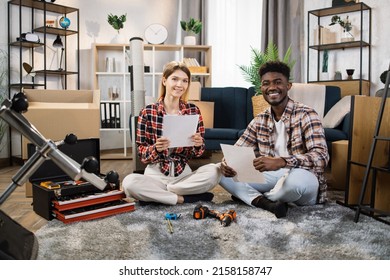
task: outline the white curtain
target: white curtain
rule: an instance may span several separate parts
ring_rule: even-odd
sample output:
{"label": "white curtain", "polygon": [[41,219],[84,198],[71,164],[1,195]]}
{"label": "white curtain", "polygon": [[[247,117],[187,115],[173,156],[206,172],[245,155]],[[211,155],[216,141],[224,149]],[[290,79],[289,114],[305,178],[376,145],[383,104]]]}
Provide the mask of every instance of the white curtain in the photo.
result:
{"label": "white curtain", "polygon": [[262,38],[261,34],[262,12],[262,0],[206,0],[207,25],[208,27],[206,40],[206,44],[212,46],[212,86],[216,87],[237,86],[248,87],[252,84],[245,82],[242,74],[237,65],[249,65],[251,58],[251,46],[260,50]]}

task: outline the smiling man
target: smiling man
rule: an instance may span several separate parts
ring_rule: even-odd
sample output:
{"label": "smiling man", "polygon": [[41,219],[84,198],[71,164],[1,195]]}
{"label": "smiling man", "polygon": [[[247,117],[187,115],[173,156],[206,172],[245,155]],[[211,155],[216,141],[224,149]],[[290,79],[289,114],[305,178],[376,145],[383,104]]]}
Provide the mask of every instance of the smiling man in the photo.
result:
{"label": "smiling man", "polygon": [[318,114],[311,108],[301,103],[296,102],[289,98],[288,93],[292,85],[289,81],[290,71],[288,65],[279,61],[265,63],[260,69],[259,73],[262,83],[261,89],[264,99],[269,103],[270,107],[255,117],[250,123],[243,134],[235,145],[253,147],[256,155],[253,164],[256,170],[264,173],[265,183],[253,183],[237,182],[233,178],[237,173],[222,160],[221,167],[222,177],[220,182],[221,186],[231,193],[234,200],[240,200],[249,205],[267,210],[275,214],[277,218],[286,217],[288,208],[287,203],[293,203],[297,205],[312,205],[325,202],[327,185],[324,175],[324,171],[329,161],[329,157],[323,128]]}

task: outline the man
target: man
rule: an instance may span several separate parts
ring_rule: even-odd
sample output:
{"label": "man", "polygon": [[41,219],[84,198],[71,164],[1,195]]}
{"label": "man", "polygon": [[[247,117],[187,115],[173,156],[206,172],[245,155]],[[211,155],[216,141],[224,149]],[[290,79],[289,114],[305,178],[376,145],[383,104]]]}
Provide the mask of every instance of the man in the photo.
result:
{"label": "man", "polygon": [[262,83],[261,90],[264,97],[271,107],[253,119],[235,145],[253,147],[256,154],[253,164],[256,170],[264,173],[265,183],[253,183],[237,182],[233,178],[237,173],[223,161],[221,165],[222,178],[220,182],[221,186],[232,194],[233,199],[242,201],[249,205],[267,210],[275,214],[277,218],[285,217],[287,213],[287,203],[294,203],[298,205],[312,205],[325,202],[327,185],[324,175],[324,170],[328,163],[329,157],[323,129],[319,116],[313,109],[301,103],[289,99],[288,92],[292,85],[289,81],[290,75],[290,69],[286,64],[278,61],[265,63],[260,69],[259,73]]}

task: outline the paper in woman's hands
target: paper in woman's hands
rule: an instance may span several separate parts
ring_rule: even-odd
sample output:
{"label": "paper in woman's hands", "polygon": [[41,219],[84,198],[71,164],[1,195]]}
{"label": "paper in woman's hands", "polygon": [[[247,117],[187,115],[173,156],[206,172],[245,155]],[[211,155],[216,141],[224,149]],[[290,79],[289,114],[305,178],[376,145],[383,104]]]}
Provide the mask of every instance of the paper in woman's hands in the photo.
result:
{"label": "paper in woman's hands", "polygon": [[197,127],[199,118],[199,115],[164,115],[163,120],[163,131],[162,136],[167,137],[170,142],[169,148],[178,147],[183,147],[194,146],[194,142],[190,139],[196,132]]}
{"label": "paper in woman's hands", "polygon": [[223,154],[225,160],[228,166],[232,168],[237,172],[236,179],[237,181],[251,183],[265,183],[264,175],[253,166],[253,161],[255,158],[253,147],[236,146],[224,144],[220,144]]}

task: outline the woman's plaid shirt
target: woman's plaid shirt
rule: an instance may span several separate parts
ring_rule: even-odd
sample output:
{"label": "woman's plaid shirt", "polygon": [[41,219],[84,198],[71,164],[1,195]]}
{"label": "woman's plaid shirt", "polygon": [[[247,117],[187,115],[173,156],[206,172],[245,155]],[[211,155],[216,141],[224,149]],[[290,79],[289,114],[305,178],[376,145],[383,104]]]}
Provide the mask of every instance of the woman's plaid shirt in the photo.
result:
{"label": "woman's plaid shirt", "polygon": [[[297,168],[302,168],[311,171],[317,176],[319,183],[318,203],[324,203],[326,200],[326,192],[327,186],[324,172],[329,160],[329,156],[322,124],[315,110],[301,103],[289,100],[281,119],[284,123],[287,131],[287,147],[288,151],[291,156],[283,157],[287,163],[286,167]],[[251,122],[243,134],[235,145],[242,146],[253,146],[257,156],[275,156],[275,135],[274,122],[269,107],[266,111],[256,116]]]}
{"label": "woman's plaid shirt", "polygon": [[199,108],[193,104],[180,101],[179,106],[179,115],[191,115],[198,114],[199,116],[197,131],[203,138],[203,144],[199,147],[179,147],[168,150],[157,152],[155,145],[157,138],[162,137],[163,117],[166,113],[162,101],[148,105],[140,112],[138,119],[137,135],[136,144],[137,142],[138,155],[143,163],[147,164],[152,163],[159,163],[160,165],[161,172],[167,176],[170,174],[170,166],[172,161],[174,165],[174,176],[180,175],[183,171],[190,158],[201,156],[205,150],[204,137],[205,130],[202,117]]}

